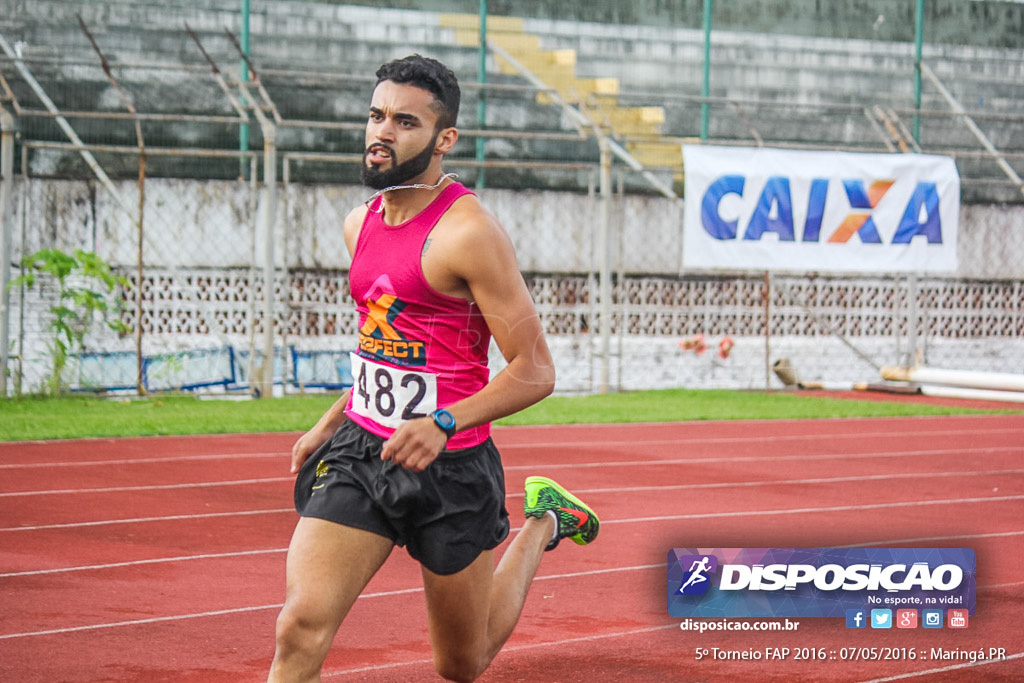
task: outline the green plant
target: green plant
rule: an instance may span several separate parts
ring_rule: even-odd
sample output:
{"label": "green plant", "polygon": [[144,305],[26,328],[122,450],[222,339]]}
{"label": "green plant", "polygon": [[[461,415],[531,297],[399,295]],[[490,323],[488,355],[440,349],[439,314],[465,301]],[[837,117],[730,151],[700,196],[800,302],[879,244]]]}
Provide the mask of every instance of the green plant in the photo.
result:
{"label": "green plant", "polygon": [[71,354],[82,349],[84,339],[98,314],[108,328],[120,334],[127,334],[131,329],[119,318],[124,304],[115,291],[118,286],[125,287],[129,284],[126,278],[114,274],[110,266],[95,253],[77,249],[71,254],[55,249],[42,249],[21,259],[24,274],[11,280],[9,287],[23,286],[32,289],[47,278],[55,280],[58,287],[58,300],[49,308],[52,318],[48,328],[53,334],[51,350],[53,364],[45,393],[57,394],[63,390],[62,374]]}

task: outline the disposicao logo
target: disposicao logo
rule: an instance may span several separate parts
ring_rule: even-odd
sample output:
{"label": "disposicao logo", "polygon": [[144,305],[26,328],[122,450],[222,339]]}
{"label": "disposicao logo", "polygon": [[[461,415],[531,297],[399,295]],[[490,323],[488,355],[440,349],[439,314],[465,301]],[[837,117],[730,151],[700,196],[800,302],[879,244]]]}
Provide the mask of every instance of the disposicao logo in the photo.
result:
{"label": "disposicao logo", "polygon": [[[846,617],[849,621],[857,611],[873,628],[892,628],[892,614],[895,609],[955,608],[972,615],[975,607],[975,554],[971,549],[873,548],[842,549],[838,548],[722,548],[710,549],[676,548],[667,553],[668,613],[675,617],[782,617],[795,616]],[[888,610],[890,615],[888,622],[879,622],[874,618]]]}

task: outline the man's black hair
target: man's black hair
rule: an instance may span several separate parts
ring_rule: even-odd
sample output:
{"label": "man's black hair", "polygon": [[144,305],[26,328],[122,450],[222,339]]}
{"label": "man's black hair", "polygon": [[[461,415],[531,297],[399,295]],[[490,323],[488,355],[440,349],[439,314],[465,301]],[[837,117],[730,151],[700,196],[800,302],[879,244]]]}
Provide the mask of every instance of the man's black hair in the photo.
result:
{"label": "man's black hair", "polygon": [[440,62],[434,59],[415,54],[404,58],[391,61],[381,66],[376,73],[377,81],[374,87],[384,81],[391,81],[396,83],[412,85],[431,92],[435,98],[434,108],[438,113],[437,125],[439,129],[447,128],[456,126],[460,105],[461,93],[457,79],[453,72]]}

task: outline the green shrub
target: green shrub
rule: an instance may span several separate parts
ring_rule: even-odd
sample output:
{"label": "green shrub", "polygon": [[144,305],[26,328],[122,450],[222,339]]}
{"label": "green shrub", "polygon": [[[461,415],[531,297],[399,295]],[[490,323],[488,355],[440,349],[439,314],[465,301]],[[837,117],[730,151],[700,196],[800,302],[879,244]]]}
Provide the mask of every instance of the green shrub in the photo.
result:
{"label": "green shrub", "polygon": [[62,374],[70,355],[81,351],[86,336],[98,316],[106,327],[120,334],[127,334],[131,330],[120,318],[124,303],[115,290],[128,286],[126,278],[114,274],[110,266],[94,253],[76,249],[71,255],[56,249],[42,249],[22,259],[24,274],[11,280],[9,287],[24,286],[29,289],[40,286],[48,280],[57,281],[58,299],[49,309],[52,316],[48,329],[52,332],[51,347],[52,368],[43,393],[61,394],[66,387],[62,380]]}

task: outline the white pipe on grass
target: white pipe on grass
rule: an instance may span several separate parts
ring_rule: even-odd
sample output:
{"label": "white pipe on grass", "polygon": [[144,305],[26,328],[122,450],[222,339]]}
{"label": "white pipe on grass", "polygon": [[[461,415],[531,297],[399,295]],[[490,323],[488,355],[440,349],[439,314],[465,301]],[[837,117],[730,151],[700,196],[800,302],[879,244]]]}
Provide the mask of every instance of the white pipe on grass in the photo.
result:
{"label": "white pipe on grass", "polygon": [[1000,390],[975,389],[962,387],[927,385],[921,385],[920,390],[924,396],[963,399],[1010,402],[1018,402],[1024,404],[1024,392]]}
{"label": "white pipe on grass", "polygon": [[1024,392],[1024,375],[1005,373],[945,369],[920,367],[908,368],[893,366],[884,366],[881,371],[882,377],[887,380],[911,382],[934,385],[942,385],[991,390]]}

